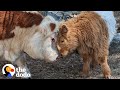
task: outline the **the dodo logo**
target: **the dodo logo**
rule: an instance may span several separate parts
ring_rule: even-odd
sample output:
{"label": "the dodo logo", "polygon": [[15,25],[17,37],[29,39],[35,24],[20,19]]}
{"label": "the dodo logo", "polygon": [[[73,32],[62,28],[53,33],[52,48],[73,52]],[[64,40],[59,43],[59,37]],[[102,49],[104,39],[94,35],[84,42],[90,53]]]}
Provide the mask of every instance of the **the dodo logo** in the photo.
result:
{"label": "the dodo logo", "polygon": [[11,64],[7,64],[3,66],[2,71],[2,72],[6,77],[11,78],[15,73],[15,67]]}

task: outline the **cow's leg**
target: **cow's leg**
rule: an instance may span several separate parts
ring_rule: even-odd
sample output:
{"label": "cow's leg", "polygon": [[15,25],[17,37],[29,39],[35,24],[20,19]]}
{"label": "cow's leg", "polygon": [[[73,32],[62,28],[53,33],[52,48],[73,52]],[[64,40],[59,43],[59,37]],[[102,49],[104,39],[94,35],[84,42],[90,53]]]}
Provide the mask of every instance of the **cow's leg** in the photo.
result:
{"label": "cow's leg", "polygon": [[82,55],[83,59],[83,73],[88,76],[89,74],[90,66],[90,62],[91,58],[88,54],[84,54]]}
{"label": "cow's leg", "polygon": [[99,57],[98,60],[101,66],[102,71],[105,78],[111,78],[111,71],[107,61],[108,57],[107,59],[108,56],[102,56],[104,57]]}
{"label": "cow's leg", "polygon": [[4,55],[5,60],[10,61],[12,63],[14,63],[16,59],[20,56],[20,54],[15,52],[12,50],[5,50]]}
{"label": "cow's leg", "polygon": [[25,78],[31,78],[31,75],[29,70],[25,61],[26,59],[26,55],[24,54],[22,54],[14,63],[19,67],[22,69],[25,69],[26,72],[22,73],[25,74],[25,73],[30,75],[30,77],[22,77]]}
{"label": "cow's leg", "polygon": [[23,68],[26,69],[26,73],[29,73],[30,75],[30,73],[24,60],[26,59],[25,54],[22,53],[21,55],[19,52],[15,52],[15,50],[8,50],[10,51],[6,50],[5,49],[5,53],[4,56],[6,60],[11,62],[11,63],[15,64],[19,67],[23,69]]}
{"label": "cow's leg", "polygon": [[92,69],[95,69],[98,64],[98,56],[96,52],[95,52],[92,54],[92,58],[91,63]]}

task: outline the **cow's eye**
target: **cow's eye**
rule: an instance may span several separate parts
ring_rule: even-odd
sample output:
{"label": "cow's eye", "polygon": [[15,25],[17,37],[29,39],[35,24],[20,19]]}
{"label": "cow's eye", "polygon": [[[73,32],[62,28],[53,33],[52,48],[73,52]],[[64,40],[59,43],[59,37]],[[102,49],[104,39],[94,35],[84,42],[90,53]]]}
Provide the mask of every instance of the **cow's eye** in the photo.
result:
{"label": "cow's eye", "polygon": [[55,39],[54,38],[50,39],[53,41],[51,42],[55,42]]}
{"label": "cow's eye", "polygon": [[62,44],[64,41],[65,40],[61,40]]}

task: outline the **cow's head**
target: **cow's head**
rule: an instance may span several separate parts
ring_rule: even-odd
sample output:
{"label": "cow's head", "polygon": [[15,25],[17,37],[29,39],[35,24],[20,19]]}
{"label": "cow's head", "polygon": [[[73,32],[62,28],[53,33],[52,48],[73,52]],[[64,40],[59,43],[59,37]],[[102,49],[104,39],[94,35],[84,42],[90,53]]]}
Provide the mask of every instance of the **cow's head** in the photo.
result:
{"label": "cow's head", "polygon": [[58,53],[56,45],[57,34],[58,28],[58,23],[54,18],[50,16],[46,16],[43,20],[40,25],[40,29],[42,29],[40,31],[42,34],[44,38],[43,41],[44,39],[42,46],[43,44],[43,53],[44,59],[50,62],[51,61],[56,61],[58,58]]}
{"label": "cow's head", "polygon": [[59,25],[59,31],[57,37],[57,46],[58,50],[63,58],[64,57],[65,57],[70,54],[74,52],[78,46],[79,45],[78,40],[77,32],[78,34],[77,30],[70,25],[69,26],[69,22],[67,21],[63,22]]}

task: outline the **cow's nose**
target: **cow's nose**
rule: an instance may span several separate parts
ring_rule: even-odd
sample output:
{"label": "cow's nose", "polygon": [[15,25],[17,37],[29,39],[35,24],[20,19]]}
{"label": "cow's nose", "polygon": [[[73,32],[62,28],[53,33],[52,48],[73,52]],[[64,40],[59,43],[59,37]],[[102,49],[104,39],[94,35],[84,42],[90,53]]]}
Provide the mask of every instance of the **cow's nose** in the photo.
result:
{"label": "cow's nose", "polygon": [[58,60],[62,58],[62,55],[60,53],[59,55],[56,59]]}
{"label": "cow's nose", "polygon": [[60,55],[56,58],[58,59],[63,58],[62,54],[58,54]]}
{"label": "cow's nose", "polygon": [[61,59],[60,58],[59,55],[56,59],[57,60]]}

